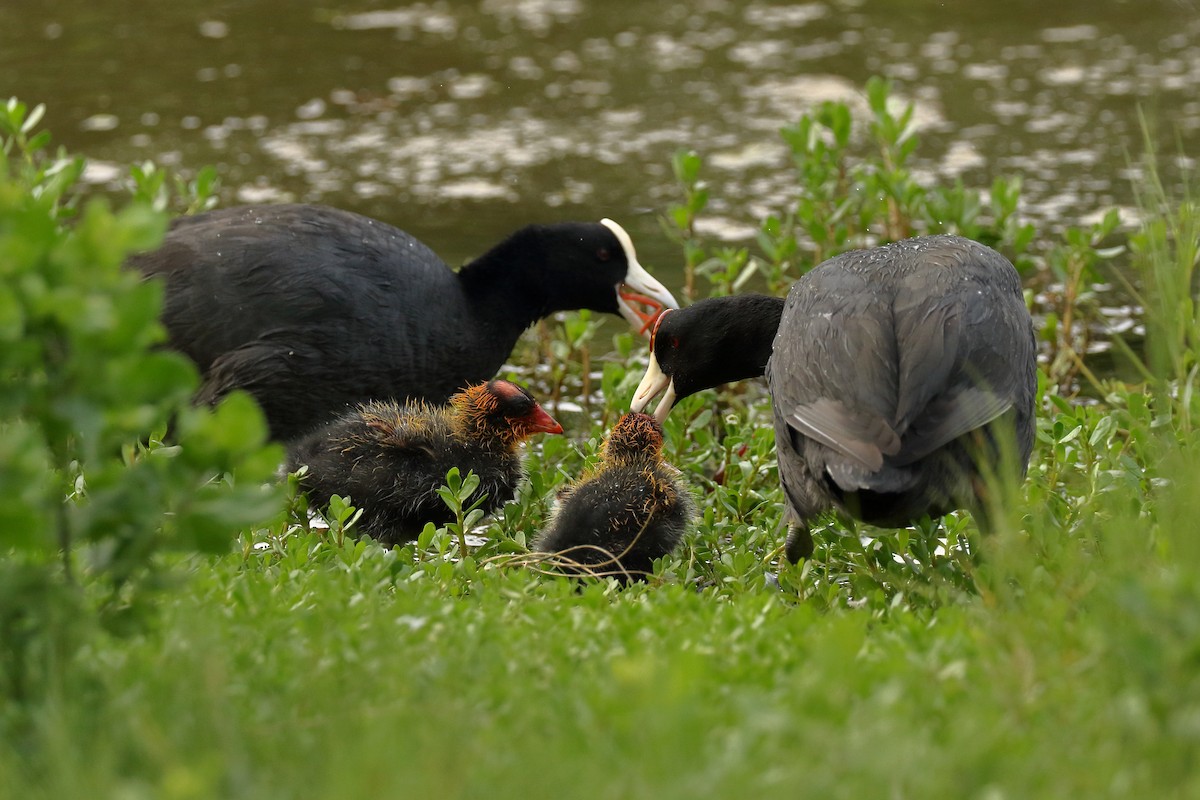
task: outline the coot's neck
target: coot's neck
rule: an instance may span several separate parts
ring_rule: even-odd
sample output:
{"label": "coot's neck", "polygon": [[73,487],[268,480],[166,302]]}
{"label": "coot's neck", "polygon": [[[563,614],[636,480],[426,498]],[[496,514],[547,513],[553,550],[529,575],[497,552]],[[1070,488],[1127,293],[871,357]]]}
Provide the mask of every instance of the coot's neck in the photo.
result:
{"label": "coot's neck", "polygon": [[740,308],[742,320],[734,335],[743,337],[742,344],[747,355],[746,368],[754,371],[744,377],[758,377],[764,374],[772,352],[773,344],[783,313],[785,302],[783,298],[764,295],[752,295],[746,297]]}
{"label": "coot's neck", "polygon": [[523,331],[535,322],[558,309],[553,308],[546,282],[539,279],[546,256],[538,226],[528,226],[520,230],[475,260],[462,267],[458,273],[465,295],[477,311],[507,328]]}
{"label": "coot's neck", "polygon": [[[784,308],[785,299],[766,295],[752,294],[701,301],[710,307],[700,312],[700,303],[688,308],[699,311],[706,332],[697,335],[700,340],[712,337],[710,346],[714,352],[696,378],[707,388],[764,375]],[[698,341],[700,347],[706,346]]]}

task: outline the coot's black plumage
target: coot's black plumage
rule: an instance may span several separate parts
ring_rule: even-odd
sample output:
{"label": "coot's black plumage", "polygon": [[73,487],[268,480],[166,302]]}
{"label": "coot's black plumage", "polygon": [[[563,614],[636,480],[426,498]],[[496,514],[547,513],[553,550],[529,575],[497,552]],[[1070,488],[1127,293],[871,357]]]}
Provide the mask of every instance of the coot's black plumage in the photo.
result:
{"label": "coot's black plumage", "polygon": [[264,409],[274,439],[291,440],[358,403],[377,398],[420,399],[440,404],[466,385],[494,377],[527,326],[555,311],[585,308],[622,315],[640,328],[647,319],[631,303],[649,298],[665,307],[677,307],[672,295],[640,266],[626,231],[611,221],[524,227],[455,274],[425,245],[397,228],[353,213],[315,205],[281,205],[223,209],[176,220],[161,247],[129,261],[139,271],[167,279],[163,319],[172,346],[191,357],[204,375],[199,401],[215,402],[235,388],[248,390]]}
{"label": "coot's black plumage", "polygon": [[481,479],[473,497],[487,496],[481,508],[490,514],[513,497],[517,483],[525,476],[518,445],[535,432],[562,433],[562,427],[522,388],[505,380],[494,380],[453,395],[448,405],[436,407],[420,402],[374,401],[361,405],[289,446],[287,470],[309,467],[300,483],[315,506],[324,508],[334,494],[348,496],[363,512],[356,529],[388,545],[415,539],[428,521],[442,526],[454,517],[437,493],[451,467],[458,467],[463,476],[469,470]]}
{"label": "coot's black plumage", "polygon": [[632,413],[622,416],[605,441],[599,465],[562,491],[554,514],[533,545],[535,550],[562,554],[567,571],[585,571],[571,565],[586,565],[586,572],[613,575],[623,583],[632,578],[641,578],[652,571],[654,560],[673,552],[696,513],[695,505],[678,471],[662,459],[662,428],[658,421],[646,414]]}
{"label": "coot's black plumage", "polygon": [[793,286],[786,300],[755,295],[713,299],[661,317],[651,343],[653,359],[632,404],[637,411],[665,390],[656,415],[663,420],[678,398],[724,382],[766,374],[773,400],[779,473],[796,523],[786,553],[794,561],[813,553],[808,521],[831,506],[875,526],[898,527],[960,507],[986,513],[984,476],[1010,463],[1023,477],[1033,445],[1036,350],[1033,328],[1015,269],[1002,255],[979,243],[954,235],[913,238],[870,250],[845,253],[820,264]]}

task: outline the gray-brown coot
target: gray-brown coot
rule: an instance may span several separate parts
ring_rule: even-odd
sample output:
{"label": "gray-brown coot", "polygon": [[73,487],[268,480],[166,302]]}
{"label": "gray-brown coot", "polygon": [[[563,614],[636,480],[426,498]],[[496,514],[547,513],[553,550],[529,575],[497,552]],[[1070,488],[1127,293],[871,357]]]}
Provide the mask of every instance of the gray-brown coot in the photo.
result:
{"label": "gray-brown coot", "polygon": [[163,318],[171,346],[191,357],[204,377],[197,401],[214,403],[234,388],[247,390],[262,405],[273,439],[291,441],[356,404],[375,399],[419,399],[440,404],[466,385],[494,377],[527,326],[556,311],[584,308],[621,315],[643,330],[651,317],[638,306],[677,308],[673,296],[639,264],[629,235],[613,221],[527,226],[455,273],[426,246],[398,228],[349,212],[315,205],[270,205],[224,209],[176,219],[159,249],[129,259],[142,274],[166,278]]}
{"label": "gray-brown coot", "polygon": [[911,238],[874,249],[844,253],[819,265],[798,281],[784,299],[753,295],[710,299],[660,317],[652,339],[650,367],[636,392],[632,408],[639,411],[662,392],[655,416],[662,421],[679,398],[718,384],[766,374],[773,405],[779,473],[793,518],[786,554],[794,562],[813,553],[809,521],[831,507],[872,525],[898,527],[967,507],[987,528],[987,474],[1010,471],[1023,478],[1033,446],[1036,348],[1031,317],[1024,302],[1018,273],[1004,257],[982,244],[952,235]]}
{"label": "gray-brown coot", "polygon": [[313,505],[324,508],[334,494],[348,496],[363,511],[357,530],[389,545],[414,539],[428,521],[442,526],[454,518],[437,492],[451,467],[458,467],[464,477],[470,469],[481,479],[471,500],[487,495],[481,507],[489,514],[511,499],[524,474],[519,445],[534,433],[562,433],[562,428],[523,388],[499,379],[469,387],[451,397],[448,406],[434,406],[421,402],[372,401],[357,407],[289,446],[287,470],[309,467],[300,482]]}
{"label": "gray-brown coot", "polygon": [[652,571],[654,560],[673,552],[696,514],[695,505],[679,472],[662,458],[663,437],[660,423],[648,414],[628,413],[619,420],[606,439],[598,465],[562,491],[551,519],[533,544],[534,550],[561,554],[563,571],[615,576],[621,582],[642,578]]}

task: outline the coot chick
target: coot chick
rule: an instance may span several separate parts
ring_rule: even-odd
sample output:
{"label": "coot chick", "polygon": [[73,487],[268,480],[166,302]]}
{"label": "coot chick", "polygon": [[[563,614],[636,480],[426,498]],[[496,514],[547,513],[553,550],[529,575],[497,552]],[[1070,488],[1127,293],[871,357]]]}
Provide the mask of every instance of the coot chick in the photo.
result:
{"label": "coot chick", "polygon": [[785,554],[794,562],[814,552],[808,522],[831,507],[874,526],[900,527],[966,507],[988,528],[985,475],[1009,472],[1023,478],[1033,446],[1037,347],[1017,272],[1003,256],[986,246],[958,236],[940,235],[905,240],[874,249],[844,253],[819,265],[793,285],[786,299],[746,296],[711,299],[661,317],[651,340],[652,360],[631,405],[639,411],[659,392],[666,392],[655,413],[662,421],[679,398],[722,383],[765,374],[772,394],[779,472],[794,522]]}
{"label": "coot chick", "polygon": [[489,514],[513,497],[517,483],[525,476],[518,445],[534,433],[562,433],[562,428],[523,388],[499,378],[453,395],[448,405],[437,407],[421,402],[372,401],[358,407],[289,446],[287,469],[294,472],[305,464],[309,470],[300,481],[311,502],[323,508],[334,494],[348,496],[363,512],[356,529],[389,546],[416,538],[428,521],[442,526],[455,518],[437,493],[451,467],[458,467],[464,476],[471,469],[481,480],[472,499],[487,495],[481,508]]}
{"label": "coot chick", "polygon": [[674,551],[697,510],[678,470],[662,460],[663,435],[660,423],[648,414],[628,413],[619,420],[604,443],[599,465],[560,492],[559,503],[546,527],[533,544],[534,550],[561,554],[563,571],[600,575],[613,575],[622,583],[647,576],[652,570],[654,560]]}
{"label": "coot chick", "polygon": [[398,228],[350,212],[314,205],[270,205],[224,209],[175,220],[160,249],[129,259],[143,274],[167,279],[162,319],[172,347],[191,357],[204,377],[197,401],[213,403],[239,387],[253,395],[264,410],[273,439],[290,441],[360,403],[381,398],[418,399],[440,404],[467,385],[494,377],[524,329],[552,312],[584,308],[622,315],[640,330],[652,319],[637,306],[678,307],[672,295],[640,266],[628,234],[613,221],[527,226],[455,273],[427,247]]}

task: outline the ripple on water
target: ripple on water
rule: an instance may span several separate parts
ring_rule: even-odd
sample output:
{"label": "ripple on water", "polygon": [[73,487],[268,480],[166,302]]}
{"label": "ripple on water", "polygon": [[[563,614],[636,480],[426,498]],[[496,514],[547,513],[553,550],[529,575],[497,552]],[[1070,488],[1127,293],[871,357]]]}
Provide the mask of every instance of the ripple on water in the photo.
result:
{"label": "ripple on water", "polygon": [[484,13],[498,18],[503,22],[514,23],[522,29],[538,34],[545,35],[554,25],[569,22],[582,14],[584,9],[582,0],[484,0],[480,7]]}
{"label": "ripple on water", "polygon": [[1100,33],[1096,26],[1088,24],[1067,27],[1047,28],[1041,31],[1040,38],[1044,41],[1050,43],[1069,43],[1093,40],[1099,37]]}
{"label": "ripple on water", "polygon": [[331,24],[335,29],[348,30],[394,29],[399,32],[411,34],[417,32],[437,34],[446,38],[452,38],[458,31],[458,20],[450,14],[422,3],[410,7],[339,15],[333,18]]}
{"label": "ripple on water", "polygon": [[797,28],[805,26],[814,21],[826,17],[830,12],[828,7],[821,3],[807,3],[784,6],[770,6],[754,3],[746,8],[743,14],[744,21],[754,26],[774,31],[784,28]]}
{"label": "ripple on water", "polygon": [[98,132],[115,130],[118,126],[120,121],[116,115],[105,113],[100,113],[89,116],[79,123],[80,130]]}
{"label": "ripple on water", "polygon": [[89,159],[86,163],[81,177],[84,182],[93,185],[106,185],[115,184],[126,175],[126,168],[111,162]]}
{"label": "ripple on water", "polygon": [[824,101],[845,102],[856,116],[867,112],[868,108],[860,88],[848,79],[834,75],[803,75],[799,76],[770,76],[741,89],[744,98],[751,102],[751,111],[760,113],[773,112],[772,124],[792,122],[803,112]]}
{"label": "ripple on water", "polygon": [[968,141],[960,140],[951,143],[940,163],[940,173],[949,176],[957,176],[971,169],[979,169],[986,166],[986,160],[975,145]]}
{"label": "ripple on water", "polygon": [[[1138,131],[1129,107],[1147,97],[1184,133],[1200,130],[1200,101],[1192,95],[1200,80],[1200,21],[1188,17],[1152,41],[1119,19],[1098,14],[1085,24],[1047,27],[1012,34],[1003,26],[978,37],[964,19],[948,14],[945,23],[917,30],[863,2],[712,1],[665,4],[652,13],[630,6],[620,18],[582,0],[482,0],[477,4],[427,1],[335,15],[325,24],[344,32],[390,30],[430,58],[408,62],[458,65],[428,74],[376,75],[374,84],[347,84],[318,97],[311,88],[296,88],[289,122],[281,114],[257,130],[192,118],[178,125],[186,130],[201,129],[208,145],[236,165],[248,151],[265,153],[275,167],[253,164],[248,175],[283,173],[287,188],[307,200],[348,191],[360,197],[562,205],[606,202],[636,194],[635,204],[667,204],[679,199],[669,168],[670,154],[683,145],[701,152],[713,191],[706,234],[719,239],[749,238],[754,218],[781,211],[792,199],[796,184],[778,130],[824,101],[846,102],[855,114],[854,136],[864,137],[868,115],[860,72],[881,72],[896,79],[894,108],[914,102],[914,127],[924,139],[910,166],[932,184],[962,177],[965,184],[986,186],[998,174],[1024,177],[1023,211],[1041,219],[1047,232],[1079,221],[1093,204],[1114,200],[1125,180],[1115,165]],[[281,190],[252,177],[238,199],[262,202],[282,195]],[[116,114],[96,114],[83,121],[85,130],[102,132],[118,127]],[[167,120],[130,133],[144,138],[175,127]],[[88,179],[107,180],[101,166]],[[138,113],[121,114],[137,125]]]}

